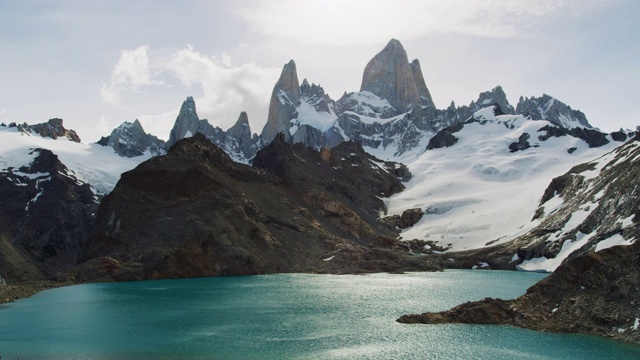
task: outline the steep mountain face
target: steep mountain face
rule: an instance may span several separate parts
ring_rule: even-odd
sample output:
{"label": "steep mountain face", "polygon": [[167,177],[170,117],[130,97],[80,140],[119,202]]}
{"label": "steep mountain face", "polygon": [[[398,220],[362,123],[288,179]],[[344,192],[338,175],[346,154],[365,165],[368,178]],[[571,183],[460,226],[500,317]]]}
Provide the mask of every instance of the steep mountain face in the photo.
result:
{"label": "steep mountain face", "polygon": [[153,156],[161,155],[165,153],[165,142],[152,135],[145,132],[140,122],[136,119],[133,123],[129,122],[125,122],[111,132],[110,136],[103,137],[97,142],[99,145],[112,147],[118,155],[130,158],[140,156],[147,152]]}
{"label": "steep mountain face", "polygon": [[165,145],[167,149],[174,145],[178,140],[192,136],[198,133],[204,135],[207,139],[221,148],[231,156],[236,161],[243,163],[247,163],[250,159],[254,157],[257,151],[264,146],[264,142],[255,134],[252,138],[247,114],[242,112],[237,121],[230,129],[224,132],[221,128],[212,126],[206,119],[199,119],[196,110],[195,102],[192,97],[188,97],[183,103],[170,134],[169,140]]}
{"label": "steep mountain face", "polygon": [[64,137],[70,140],[78,143],[81,141],[80,138],[74,130],[65,129],[63,125],[63,120],[58,118],[54,118],[45,123],[32,125],[28,125],[25,123],[17,125],[14,123],[9,124],[9,127],[17,127],[19,131],[39,134],[43,137],[48,137],[54,139],[54,140],[60,137]]}
{"label": "steep mountain face", "polygon": [[406,51],[398,40],[392,39],[381,52],[376,55],[365,67],[360,91],[368,91],[389,102],[400,114],[420,106],[426,106],[435,107],[425,83],[418,60],[409,63]]}
{"label": "steep mountain face", "polygon": [[236,163],[223,151],[199,134],[175,143],[166,155],[153,158],[123,175],[118,185],[101,203],[93,229],[82,252],[80,268],[73,273],[85,279],[108,279],[121,280],[302,271],[323,272],[384,271],[395,269],[435,269],[430,260],[408,256],[392,238],[395,234],[374,220],[385,205],[374,194],[387,195],[403,187],[387,167],[396,169],[396,164],[381,165],[352,144],[335,153],[319,152],[287,144],[282,135],[256,155],[254,168]]}
{"label": "steep mountain face", "polygon": [[592,128],[583,112],[573,109],[564,103],[544,93],[542,97],[520,98],[516,108],[516,112],[534,119],[542,119],[547,120],[557,125],[566,129],[570,129],[578,127],[583,128]]}
{"label": "steep mountain face", "polygon": [[98,200],[89,185],[78,180],[74,173],[61,163],[56,155],[45,149],[34,149],[31,153],[33,159],[29,164],[18,168],[9,167],[0,172],[0,275],[9,281],[40,279],[66,269],[75,264],[77,254],[85,239],[86,232],[93,221],[93,216],[98,204]]}

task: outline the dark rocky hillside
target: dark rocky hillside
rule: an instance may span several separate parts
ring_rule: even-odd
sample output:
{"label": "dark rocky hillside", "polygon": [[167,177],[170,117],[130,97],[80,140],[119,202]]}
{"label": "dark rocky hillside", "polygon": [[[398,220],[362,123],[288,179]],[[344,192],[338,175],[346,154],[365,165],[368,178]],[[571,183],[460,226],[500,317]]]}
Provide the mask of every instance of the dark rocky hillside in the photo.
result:
{"label": "dark rocky hillside", "polygon": [[106,196],[100,205],[93,229],[80,258],[81,263],[74,273],[80,280],[126,280],[287,272],[328,272],[332,273],[416,270],[433,270],[438,268],[424,257],[410,256],[394,239],[396,234],[377,221],[378,212],[384,212],[384,204],[375,196],[388,196],[404,188],[395,174],[403,175],[401,165],[389,163],[381,167],[357,145],[349,143],[328,152],[319,152],[299,146],[290,146],[280,137],[256,155],[253,167],[233,162],[227,154],[200,134],[175,143],[166,155],[153,158],[124,174],[113,192]]}
{"label": "dark rocky hillside", "polygon": [[75,265],[78,253],[93,219],[93,215],[98,206],[97,201],[89,185],[78,181],[74,174],[63,165],[55,154],[45,149],[32,150],[36,155],[30,165],[0,173],[0,276],[9,281],[38,280]]}

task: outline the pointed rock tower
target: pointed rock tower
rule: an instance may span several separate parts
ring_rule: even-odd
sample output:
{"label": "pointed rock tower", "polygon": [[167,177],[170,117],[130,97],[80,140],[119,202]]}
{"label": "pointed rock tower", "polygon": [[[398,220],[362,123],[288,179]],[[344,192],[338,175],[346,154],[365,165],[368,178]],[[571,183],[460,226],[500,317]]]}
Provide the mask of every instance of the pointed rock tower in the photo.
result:
{"label": "pointed rock tower", "polygon": [[[169,139],[166,146],[168,148],[174,144],[179,140],[185,137],[191,136],[198,132],[201,132],[203,125],[196,112],[196,105],[193,97],[189,96],[183,103],[180,109],[178,116],[170,133]],[[207,121],[207,125],[209,125]]]}
{"label": "pointed rock tower", "polygon": [[395,39],[391,39],[384,49],[373,58],[365,67],[360,91],[368,91],[388,101],[400,113],[408,111],[417,106],[428,106],[435,107],[423,77],[419,63],[416,59],[410,64],[405,50],[400,42]]}
{"label": "pointed rock tower", "polygon": [[285,65],[279,79],[274,87],[269,107],[267,122],[262,131],[261,137],[268,143],[272,141],[279,132],[283,132],[287,142],[290,138],[289,129],[291,126],[290,120],[300,102],[301,95],[295,62],[292,60]]}
{"label": "pointed rock tower", "polygon": [[230,138],[235,139],[240,152],[246,155],[251,154],[249,158],[255,155],[256,142],[255,139],[252,139],[252,135],[247,113],[243,111],[234,125],[225,132]]}

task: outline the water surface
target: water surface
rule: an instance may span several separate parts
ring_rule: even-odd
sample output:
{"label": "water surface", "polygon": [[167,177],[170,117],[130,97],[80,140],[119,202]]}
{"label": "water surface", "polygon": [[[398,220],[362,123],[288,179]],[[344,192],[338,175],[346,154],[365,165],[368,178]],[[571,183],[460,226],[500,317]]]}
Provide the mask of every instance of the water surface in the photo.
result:
{"label": "water surface", "polygon": [[565,359],[640,358],[640,347],[591,336],[543,333],[505,326],[455,325],[409,325],[396,323],[395,319],[405,313],[444,310],[463,302],[488,297],[514,298],[525,292],[526,288],[543,278],[542,274],[515,272],[450,270],[439,273],[348,275],[320,275],[298,274],[209,278],[80,285],[46,291],[15,303],[0,306],[0,354],[3,359],[132,359],[456,359],[482,358],[505,359]]}

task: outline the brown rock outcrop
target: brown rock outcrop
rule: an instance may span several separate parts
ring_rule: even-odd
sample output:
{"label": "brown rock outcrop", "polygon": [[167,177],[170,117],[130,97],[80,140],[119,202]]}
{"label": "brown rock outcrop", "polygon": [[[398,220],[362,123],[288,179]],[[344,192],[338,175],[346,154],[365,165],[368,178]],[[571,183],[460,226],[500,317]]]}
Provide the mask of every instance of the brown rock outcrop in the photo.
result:
{"label": "brown rock outcrop", "polygon": [[80,138],[74,130],[64,128],[63,123],[63,119],[57,118],[51,118],[48,122],[39,124],[31,125],[23,124],[17,126],[21,131],[25,131],[34,132],[44,137],[48,137],[54,139],[61,137],[65,137],[69,140],[79,143],[81,140]]}

